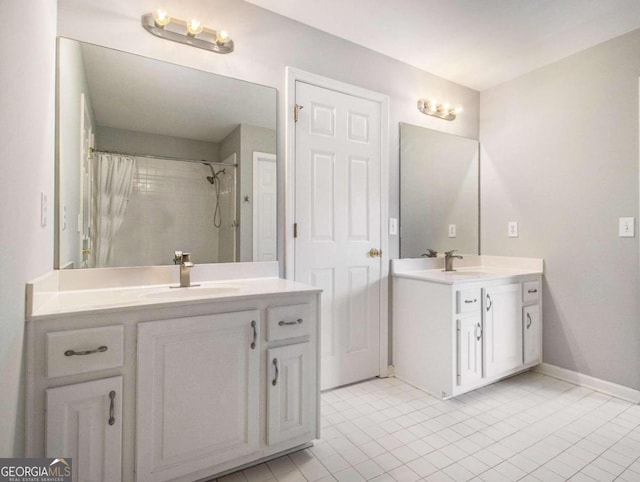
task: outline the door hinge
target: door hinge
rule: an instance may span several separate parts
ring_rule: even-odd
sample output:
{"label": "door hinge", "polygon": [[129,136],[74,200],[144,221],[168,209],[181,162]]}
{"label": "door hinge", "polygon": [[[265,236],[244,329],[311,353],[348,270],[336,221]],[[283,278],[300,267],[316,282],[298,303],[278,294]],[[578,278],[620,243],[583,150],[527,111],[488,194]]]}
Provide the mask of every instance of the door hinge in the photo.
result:
{"label": "door hinge", "polygon": [[296,103],[294,106],[294,122],[298,123],[299,111],[301,110],[305,107]]}
{"label": "door hinge", "polygon": [[293,226],[293,237],[296,238],[297,238],[297,223],[294,223]]}

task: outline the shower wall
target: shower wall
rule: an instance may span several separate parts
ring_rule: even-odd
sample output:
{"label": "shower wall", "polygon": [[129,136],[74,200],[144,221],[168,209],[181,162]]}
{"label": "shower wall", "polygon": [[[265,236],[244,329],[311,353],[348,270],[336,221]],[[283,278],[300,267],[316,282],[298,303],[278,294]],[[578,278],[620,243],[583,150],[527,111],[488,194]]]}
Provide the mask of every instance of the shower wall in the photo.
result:
{"label": "shower wall", "polygon": [[[219,239],[220,228],[214,228],[215,190],[205,177],[211,173],[208,167],[199,162],[172,161],[138,156],[136,160],[137,165],[132,192],[123,224],[115,239],[113,266],[153,265],[172,264],[174,250],[191,252],[194,263],[233,262],[233,253],[221,246]],[[220,208],[223,226],[230,225],[233,220],[233,199],[234,169],[228,167],[225,174],[220,176],[223,181],[220,192]]]}

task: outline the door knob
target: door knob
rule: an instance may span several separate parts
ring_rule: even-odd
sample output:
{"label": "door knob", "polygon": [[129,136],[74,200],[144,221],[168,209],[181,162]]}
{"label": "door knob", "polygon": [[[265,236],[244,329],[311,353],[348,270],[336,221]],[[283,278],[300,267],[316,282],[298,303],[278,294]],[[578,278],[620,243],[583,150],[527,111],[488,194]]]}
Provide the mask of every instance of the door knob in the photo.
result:
{"label": "door knob", "polygon": [[371,248],[369,252],[368,251],[369,256],[373,258],[382,256],[382,250],[379,250],[375,248]]}

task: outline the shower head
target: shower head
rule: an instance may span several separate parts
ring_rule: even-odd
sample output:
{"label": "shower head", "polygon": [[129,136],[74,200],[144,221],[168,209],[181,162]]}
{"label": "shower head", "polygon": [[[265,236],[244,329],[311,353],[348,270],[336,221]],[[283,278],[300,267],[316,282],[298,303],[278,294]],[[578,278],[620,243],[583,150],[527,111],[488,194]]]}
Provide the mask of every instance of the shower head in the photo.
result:
{"label": "shower head", "polygon": [[212,184],[216,183],[215,182],[221,174],[226,174],[226,168],[224,168],[216,172],[211,164],[212,163],[204,162],[202,163],[210,168],[211,172],[211,176],[207,176],[206,179]]}
{"label": "shower head", "polygon": [[214,184],[216,178],[216,174],[214,171],[213,167],[210,163],[206,162],[203,162],[203,164],[209,167],[211,171],[211,176],[207,176],[206,179],[212,184]]}

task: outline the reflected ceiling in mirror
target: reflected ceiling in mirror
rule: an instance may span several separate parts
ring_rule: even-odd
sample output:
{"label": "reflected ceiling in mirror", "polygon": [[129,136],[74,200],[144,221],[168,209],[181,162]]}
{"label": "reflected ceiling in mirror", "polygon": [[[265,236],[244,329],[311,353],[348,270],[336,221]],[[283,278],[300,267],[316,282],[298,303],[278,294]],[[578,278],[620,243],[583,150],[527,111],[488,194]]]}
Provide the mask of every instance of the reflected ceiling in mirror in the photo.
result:
{"label": "reflected ceiling in mirror", "polygon": [[430,248],[440,253],[454,249],[466,254],[479,254],[479,141],[408,124],[400,123],[400,219],[401,225],[400,254],[402,258],[414,258],[424,256]]}
{"label": "reflected ceiling in mirror", "polygon": [[58,42],[56,187],[57,193],[55,268],[83,268],[172,264],[175,250],[191,252],[194,263],[276,260],[277,221],[276,89],[77,41],[61,38]]}

